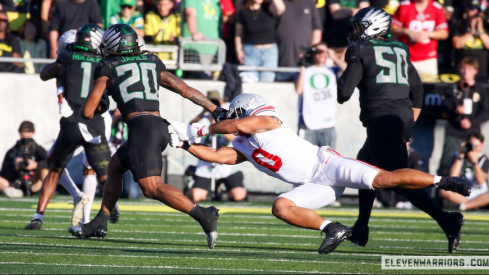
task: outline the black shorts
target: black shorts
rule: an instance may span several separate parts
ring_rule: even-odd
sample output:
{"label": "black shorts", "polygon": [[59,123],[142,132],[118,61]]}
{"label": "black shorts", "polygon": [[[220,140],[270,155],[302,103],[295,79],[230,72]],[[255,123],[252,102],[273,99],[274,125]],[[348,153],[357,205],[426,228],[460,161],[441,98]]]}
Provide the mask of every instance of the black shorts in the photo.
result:
{"label": "black shorts", "polygon": [[[216,180],[215,188],[218,189],[219,185],[224,184],[226,188],[228,191],[234,188],[239,187],[244,187],[243,182],[244,177],[242,172],[239,171],[225,178],[223,178]],[[209,193],[211,190],[211,179],[209,178],[205,178],[197,176],[194,176],[194,183],[192,187],[193,188],[195,187],[207,190]]]}
{"label": "black shorts", "polygon": [[118,149],[116,153],[122,166],[132,172],[135,181],[148,177],[155,176],[161,176],[162,170],[162,153],[168,145],[169,139],[168,122],[161,117],[152,115],[142,114],[131,118],[126,123],[128,127],[128,140]]}
{"label": "black shorts", "polygon": [[105,126],[103,118],[97,115],[92,121],[73,115],[60,120],[60,131],[54,146],[49,154],[49,158],[51,162],[51,166],[56,168],[63,169],[71,158],[76,148],[83,145],[88,162],[97,174],[97,178],[107,175],[109,161],[111,156],[105,134]]}

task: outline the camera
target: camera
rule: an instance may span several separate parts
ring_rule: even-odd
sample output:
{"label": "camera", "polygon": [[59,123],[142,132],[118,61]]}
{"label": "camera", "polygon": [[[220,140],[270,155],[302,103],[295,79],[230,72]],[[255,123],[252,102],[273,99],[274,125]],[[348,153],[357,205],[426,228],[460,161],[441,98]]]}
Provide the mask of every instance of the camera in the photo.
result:
{"label": "camera", "polygon": [[16,157],[20,157],[24,160],[20,163],[19,172],[19,178],[14,182],[15,188],[23,190],[24,196],[30,196],[31,194],[32,179],[34,175],[34,171],[26,170],[29,165],[29,159],[34,159],[35,155],[35,152],[37,144],[35,142],[32,138],[24,138],[20,140],[20,148],[19,155]]}
{"label": "camera", "polygon": [[470,142],[466,142],[461,152],[461,153],[466,154],[471,151],[473,150],[473,146]]}
{"label": "camera", "polygon": [[303,66],[308,67],[314,64],[314,57],[316,54],[320,54],[322,51],[317,48],[316,46],[311,46],[313,47],[309,48],[300,60],[299,62],[299,66]]}

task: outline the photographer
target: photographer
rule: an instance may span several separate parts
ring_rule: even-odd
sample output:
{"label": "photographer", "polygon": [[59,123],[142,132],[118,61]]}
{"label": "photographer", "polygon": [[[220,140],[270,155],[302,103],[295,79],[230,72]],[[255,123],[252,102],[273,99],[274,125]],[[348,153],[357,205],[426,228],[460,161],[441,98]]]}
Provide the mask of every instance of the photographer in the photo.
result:
{"label": "photographer", "polygon": [[328,48],[324,42],[311,47],[302,58],[300,64],[300,72],[295,83],[295,87],[296,91],[299,96],[299,136],[318,146],[330,146],[335,149],[336,133],[334,127],[335,126],[336,108],[337,104],[336,99],[337,91],[336,80],[346,67],[346,62],[332,50]]}
{"label": "photographer", "polygon": [[465,142],[461,142],[460,150],[457,154],[450,169],[450,176],[462,177],[468,180],[472,183],[472,190],[470,196],[467,197],[451,192],[440,190],[440,197],[441,197],[459,205],[459,210],[468,210],[478,208],[489,204],[489,191],[487,183],[489,168],[489,160],[487,156],[482,153],[484,137],[481,133],[476,132],[470,135]]}
{"label": "photographer", "polygon": [[452,29],[453,33],[452,44],[454,48],[455,61],[457,65],[461,60],[467,57],[473,58],[479,61],[480,69],[476,80],[483,82],[487,82],[487,69],[488,71],[487,60],[489,51],[489,36],[487,33],[489,27],[484,14],[481,10],[480,1],[465,1],[464,8],[464,12],[461,18],[453,21]]}
{"label": "photographer", "polygon": [[461,143],[466,140],[467,136],[475,132],[480,132],[480,125],[487,120],[489,112],[489,100],[487,90],[481,83],[476,81],[476,76],[479,71],[479,64],[476,59],[466,57],[459,64],[461,80],[446,88],[444,95],[445,98],[442,104],[443,111],[447,118],[445,130],[445,137],[440,165],[437,173],[442,176],[448,176],[452,161],[453,156],[458,149]]}
{"label": "photographer", "polygon": [[13,148],[10,149],[5,155],[0,173],[0,191],[9,197],[17,197],[28,196],[39,191],[42,186],[42,181],[46,176],[48,172],[46,161],[47,157],[46,150],[40,146],[34,141],[33,137],[35,133],[34,124],[29,121],[23,121],[19,128],[20,139]]}

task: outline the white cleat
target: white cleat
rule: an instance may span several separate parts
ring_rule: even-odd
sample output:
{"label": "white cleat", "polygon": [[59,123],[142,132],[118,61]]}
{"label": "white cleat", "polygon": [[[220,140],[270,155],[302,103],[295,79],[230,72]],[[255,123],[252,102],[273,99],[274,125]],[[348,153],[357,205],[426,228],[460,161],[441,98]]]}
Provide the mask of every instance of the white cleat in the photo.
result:
{"label": "white cleat", "polygon": [[218,235],[218,234],[215,230],[214,232],[206,233],[207,237],[207,240],[209,249],[213,249],[215,246],[217,241]]}
{"label": "white cleat", "polygon": [[80,224],[84,216],[84,206],[88,203],[90,199],[85,193],[81,192],[78,197],[74,202],[74,207],[72,215],[71,222],[72,226],[76,226]]}

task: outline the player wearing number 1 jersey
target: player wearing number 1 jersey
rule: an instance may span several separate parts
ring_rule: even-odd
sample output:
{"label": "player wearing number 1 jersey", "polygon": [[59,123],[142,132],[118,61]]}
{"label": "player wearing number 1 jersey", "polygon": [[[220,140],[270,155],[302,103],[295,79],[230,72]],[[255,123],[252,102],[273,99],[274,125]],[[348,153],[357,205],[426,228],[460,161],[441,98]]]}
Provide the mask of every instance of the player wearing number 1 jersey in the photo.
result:
{"label": "player wearing number 1 jersey", "polygon": [[[356,86],[360,92],[360,119],[367,131],[367,138],[357,157],[358,159],[372,164],[388,171],[392,171],[408,167],[408,155],[405,143],[410,140],[414,129],[414,122],[420,114],[423,97],[423,88],[419,77],[409,58],[409,52],[405,44],[395,41],[389,41],[391,25],[391,17],[384,10],[377,8],[366,8],[359,11],[352,20],[353,30],[350,36],[351,42],[347,49],[346,57],[347,67],[338,84],[338,102],[343,103],[350,99]],[[460,230],[463,223],[463,215],[459,213],[451,213],[445,212],[422,190],[409,190],[401,188],[392,189],[407,198],[413,205],[426,212],[437,221],[444,231],[448,240],[450,253],[456,252],[460,239]],[[375,195],[374,190],[359,190],[359,204],[360,208],[359,217],[353,228],[353,234],[349,240],[364,247],[368,241],[368,223]]]}
{"label": "player wearing number 1 jersey", "polygon": [[[60,121],[60,130],[55,143],[49,154],[50,170],[43,183],[36,212],[32,221],[24,229],[41,229],[43,214],[55,190],[61,174],[74,152],[79,146],[83,146],[88,162],[95,172],[100,183],[104,183],[107,176],[107,170],[110,153],[105,134],[105,127],[104,120],[99,114],[92,121],[81,117],[79,112],[87,97],[92,84],[92,75],[96,65],[100,60],[99,47],[104,30],[94,24],[85,24],[77,31],[75,43],[69,45],[67,49],[60,52],[56,62],[45,67],[40,74],[41,79],[45,81],[54,78],[59,78],[64,90],[64,96],[74,113],[67,117],[62,117]],[[81,215],[71,222],[76,224],[81,221]],[[85,200],[84,205],[89,197],[81,198],[81,200]],[[76,214],[77,208],[73,213]]]}
{"label": "player wearing number 1 jersey", "polygon": [[[198,158],[206,161],[232,165],[248,160],[259,170],[269,175],[295,185],[292,190],[279,196],[273,205],[272,211],[275,216],[292,225],[304,228],[319,230],[327,234],[318,251],[321,255],[330,253],[351,235],[351,229],[339,223],[334,223],[319,216],[314,210],[330,204],[340,197],[346,187],[360,189],[374,189],[400,186],[413,189],[434,186],[462,193],[470,193],[467,180],[436,177],[413,169],[402,169],[391,172],[379,169],[363,162],[343,157],[337,152],[328,147],[318,147],[299,137],[281,121],[274,107],[266,104],[262,98],[253,94],[241,94],[231,101],[228,119],[210,126],[196,123],[189,126],[175,123],[175,132],[171,133],[170,146],[182,147]],[[233,147],[222,147],[217,150],[200,144],[189,145],[188,141],[210,134],[220,134],[237,133],[238,137],[233,140]]]}
{"label": "player wearing number 1 jersey", "polygon": [[178,189],[170,185],[162,183],[161,175],[162,171],[162,161],[161,154],[167,146],[169,137],[168,122],[160,116],[158,90],[160,85],[182,96],[203,107],[213,115],[218,122],[228,112],[216,106],[201,93],[187,85],[182,81],[167,71],[165,65],[154,55],[141,52],[138,45],[138,39],[135,32],[130,26],[123,24],[117,24],[110,27],[105,33],[102,40],[101,48],[105,58],[99,62],[94,74],[95,82],[94,86],[83,109],[83,115],[88,118],[93,118],[97,106],[106,89],[115,101],[128,127],[129,138],[117,151],[112,157],[109,164],[109,173],[104,192],[101,210],[93,220],[87,224],[69,227],[69,232],[78,238],[103,237],[107,234],[107,220],[122,191],[122,176],[127,170],[131,171],[146,197],[158,200],[175,209],[187,213],[200,223],[206,234],[209,248],[214,248],[217,238],[217,226],[218,210],[214,207],[204,208],[195,204]]}

